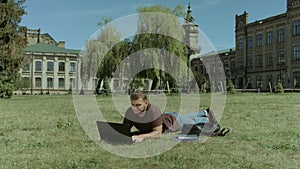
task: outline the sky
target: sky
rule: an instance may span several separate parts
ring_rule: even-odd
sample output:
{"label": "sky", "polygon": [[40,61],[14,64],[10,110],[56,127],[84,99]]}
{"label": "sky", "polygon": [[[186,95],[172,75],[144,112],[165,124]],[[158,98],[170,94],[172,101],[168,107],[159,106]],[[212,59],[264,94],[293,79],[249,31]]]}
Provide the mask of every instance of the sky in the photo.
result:
{"label": "sky", "polygon": [[25,26],[30,29],[41,29],[41,33],[48,33],[57,41],[65,41],[65,47],[69,49],[82,49],[86,40],[87,40],[100,28],[97,24],[104,16],[116,20],[122,17],[138,13],[136,8],[143,6],[161,5],[173,8],[178,5],[183,5],[186,9],[190,1],[194,22],[213,44],[216,50],[223,50],[235,47],[235,16],[242,14],[246,11],[249,13],[249,22],[263,19],[286,12],[286,0],[189,0],[103,0],[26,0],[24,5],[27,15],[23,15],[20,25]]}

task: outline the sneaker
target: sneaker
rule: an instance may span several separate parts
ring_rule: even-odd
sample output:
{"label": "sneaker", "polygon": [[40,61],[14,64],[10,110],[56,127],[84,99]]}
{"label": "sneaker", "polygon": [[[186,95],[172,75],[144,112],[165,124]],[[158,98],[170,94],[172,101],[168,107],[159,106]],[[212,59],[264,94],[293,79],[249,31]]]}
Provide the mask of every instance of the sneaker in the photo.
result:
{"label": "sneaker", "polygon": [[208,114],[209,123],[215,124],[219,124],[218,123],[217,119],[213,111],[209,108],[205,110],[209,113]]}
{"label": "sneaker", "polygon": [[208,117],[208,113],[207,110],[204,110],[204,114],[203,117]]}

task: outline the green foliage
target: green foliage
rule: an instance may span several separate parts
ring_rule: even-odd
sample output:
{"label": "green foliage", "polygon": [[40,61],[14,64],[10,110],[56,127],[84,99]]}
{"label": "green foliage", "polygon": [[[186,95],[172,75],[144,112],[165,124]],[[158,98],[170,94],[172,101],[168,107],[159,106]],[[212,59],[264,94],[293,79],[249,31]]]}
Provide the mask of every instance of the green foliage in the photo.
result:
{"label": "green foliage", "polygon": [[40,91],[40,95],[43,95],[44,93],[44,91],[41,87]]}
{"label": "green foliage", "polygon": [[283,86],[281,82],[278,82],[276,86],[276,93],[284,93],[284,91]]}
{"label": "green foliage", "polygon": [[[166,73],[171,70],[172,70],[173,76],[177,77],[179,84],[181,79],[186,75],[185,71],[181,71],[181,67],[186,66],[181,64],[187,62],[184,61],[186,59],[184,50],[185,46],[182,42],[184,34],[184,30],[176,16],[184,14],[182,6],[178,6],[173,9],[166,7],[158,5],[152,6],[143,6],[138,8],[138,12],[140,13],[138,23],[138,32],[142,34],[135,35],[132,42],[132,52],[142,51],[141,50],[154,48],[155,49],[161,49],[159,50],[147,50],[141,53],[141,56],[139,60],[135,61],[137,65],[138,64],[148,62],[146,63],[153,66],[151,67],[159,66],[159,69],[148,69],[137,75],[141,78],[146,78],[154,80],[159,79],[165,83],[161,86],[166,86]],[[169,70],[167,71],[160,71],[160,69],[165,70]],[[163,13],[166,15],[157,15]],[[167,57],[172,59],[164,59]],[[169,84],[172,86],[177,84]],[[184,62],[179,62],[179,60],[183,61]],[[148,12],[154,12],[150,14]],[[155,86],[150,87],[154,88]],[[177,57],[179,58],[172,58]]]}
{"label": "green foliage", "polygon": [[25,93],[30,89],[31,85],[31,79],[28,77],[21,77],[17,78],[15,82],[15,86],[17,90],[21,90],[23,94]]}
{"label": "green foliage", "polygon": [[113,18],[103,17],[102,16],[100,23],[99,21],[97,25],[100,27],[100,28],[104,26],[113,20],[111,19]]}
{"label": "green foliage", "polygon": [[234,94],[236,92],[235,89],[234,85],[230,79],[229,82],[228,80],[226,85],[227,89],[227,92],[231,94]]}
{"label": "green foliage", "polygon": [[[172,20],[167,14],[166,16],[157,18],[157,15],[140,15],[138,23],[138,31],[136,35],[130,39],[127,39],[120,41],[120,34],[114,26],[110,25],[111,18],[103,18],[98,24],[101,28],[100,34],[86,43],[86,51],[83,55],[81,76],[83,80],[96,76],[99,80],[97,89],[99,88],[102,80],[106,78],[111,78],[116,70],[121,67],[120,63],[126,59],[130,54],[151,48],[160,49],[171,52],[176,56],[183,60],[185,59],[184,46],[181,41],[183,36],[184,31],[177,18]],[[182,66],[179,61],[175,62],[173,61],[177,59],[168,59],[164,61],[161,60],[160,56],[170,55],[168,52],[162,53],[160,51],[146,51],[140,53],[140,57],[129,63],[124,62],[123,66],[126,71],[122,76],[131,76],[132,72],[136,72],[137,67],[146,63],[152,65],[160,65],[160,69],[166,69],[167,67],[172,70],[179,70],[173,75],[179,77],[183,76],[182,72],[179,71]],[[139,13],[150,12],[157,12],[179,16],[184,16],[183,6],[179,5],[172,9],[158,5],[147,7],[140,7],[137,9]],[[139,73],[135,78],[146,79],[159,79],[166,83],[165,76],[166,76],[164,72],[161,73],[159,69],[147,69]],[[144,33],[145,32],[156,32],[156,34]],[[177,37],[177,39],[166,36],[167,35],[172,35],[172,37]],[[126,64],[131,65],[126,68]]]}
{"label": "green foliage", "polygon": [[87,50],[83,53],[81,69],[81,76],[82,80],[88,80],[91,78],[97,77],[99,80],[96,89],[97,94],[99,94],[100,85],[103,79],[113,77],[112,73],[116,70],[120,62],[121,62],[128,52],[121,51],[123,50],[127,50],[124,46],[128,45],[126,40],[123,42],[119,43],[120,38],[121,34],[117,32],[115,27],[108,23],[112,20],[109,18],[102,18],[102,22],[97,23],[100,27],[102,25],[100,33],[92,39],[88,40],[85,45]]}
{"label": "green foliage", "polygon": [[18,25],[20,23],[22,15],[26,14],[26,13],[22,4],[26,1],[22,0],[15,1],[11,0],[7,0],[3,1],[0,1],[0,11],[1,15],[0,20],[0,84],[0,97],[10,98],[14,90],[14,86],[15,82],[18,77],[19,72],[18,72],[22,65],[23,60],[22,53],[26,45],[25,38],[24,34],[26,30],[25,28]]}
{"label": "green foliage", "polygon": [[130,88],[136,89],[140,89],[140,88],[144,89],[144,84],[143,84],[141,79],[134,79],[130,84]]}
{"label": "green foliage", "polygon": [[109,79],[108,80],[107,78],[103,80],[103,84],[102,88],[103,88],[100,92],[99,94],[102,95],[106,95],[106,96],[111,94],[110,82]]}
{"label": "green foliage", "polygon": [[13,94],[13,92],[15,88],[14,89],[14,84],[10,81],[11,82],[7,81],[6,80],[5,84],[2,84],[0,79],[0,98],[11,98]]}

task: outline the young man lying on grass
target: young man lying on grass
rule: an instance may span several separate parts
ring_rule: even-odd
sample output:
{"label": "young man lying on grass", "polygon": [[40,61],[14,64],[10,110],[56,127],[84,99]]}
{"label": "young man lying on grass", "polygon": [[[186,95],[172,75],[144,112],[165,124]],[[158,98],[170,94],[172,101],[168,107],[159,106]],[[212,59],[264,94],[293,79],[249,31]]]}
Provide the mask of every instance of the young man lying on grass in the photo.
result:
{"label": "young man lying on grass", "polygon": [[132,128],[133,126],[139,131],[137,135],[133,135],[132,138],[133,142],[137,143],[149,138],[155,138],[160,137],[163,132],[168,131],[175,132],[181,130],[184,124],[212,123],[218,123],[213,113],[209,108],[205,110],[191,113],[184,115],[174,112],[166,112],[162,114],[160,109],[155,105],[150,103],[148,99],[146,94],[142,91],[136,91],[130,95],[131,108],[130,106],[125,113],[125,117],[123,121],[124,124],[128,124]]}

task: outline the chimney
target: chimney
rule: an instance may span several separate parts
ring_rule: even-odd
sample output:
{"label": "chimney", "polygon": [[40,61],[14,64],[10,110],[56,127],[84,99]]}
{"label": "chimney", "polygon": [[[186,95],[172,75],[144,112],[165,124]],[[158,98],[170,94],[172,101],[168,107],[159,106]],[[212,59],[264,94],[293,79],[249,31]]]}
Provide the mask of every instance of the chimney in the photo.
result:
{"label": "chimney", "polygon": [[38,32],[37,39],[37,43],[41,43],[40,42],[41,33],[40,35],[41,30],[40,27],[37,31]]}
{"label": "chimney", "polygon": [[59,47],[65,48],[65,41],[59,41],[58,44]]}

